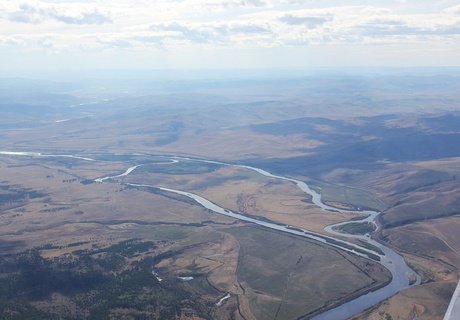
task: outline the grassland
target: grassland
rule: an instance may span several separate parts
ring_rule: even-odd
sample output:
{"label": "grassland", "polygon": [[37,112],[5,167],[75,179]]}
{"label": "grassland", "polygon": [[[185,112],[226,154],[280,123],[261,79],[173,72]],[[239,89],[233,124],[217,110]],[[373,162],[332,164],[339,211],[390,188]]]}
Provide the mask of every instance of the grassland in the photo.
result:
{"label": "grassland", "polygon": [[387,228],[408,224],[418,221],[454,215],[458,213],[459,200],[457,196],[460,186],[456,178],[459,172],[451,158],[451,167],[445,166],[440,161],[436,166],[434,161],[422,163],[389,164],[382,169],[369,172],[362,171],[358,172],[348,172],[344,170],[339,170],[327,174],[324,178],[339,182],[346,182],[361,189],[365,189],[375,194],[385,206],[379,221]]}
{"label": "grassland", "polygon": [[456,269],[460,268],[460,236],[457,231],[460,226],[460,217],[455,216],[422,222],[386,230],[382,234],[382,238],[389,243],[400,248],[406,252],[418,256],[424,257],[428,259],[432,259]]}
{"label": "grassland", "polygon": [[[375,236],[402,252],[424,279],[423,286],[398,294],[371,312],[373,316],[410,317],[415,310],[420,319],[437,319],[442,315],[454,280],[458,277],[460,247],[456,230],[459,201],[459,114],[443,112],[458,109],[458,77],[450,77],[440,87],[438,75],[388,77],[370,76],[332,77],[236,83],[232,81],[218,84],[201,83],[189,89],[182,83],[156,87],[151,83],[127,90],[104,83],[107,91],[87,87],[65,92],[36,92],[3,90],[0,105],[0,134],[3,149],[54,153],[91,154],[100,161],[90,162],[66,158],[16,158],[2,155],[0,159],[0,247],[2,252],[21,255],[27,250],[39,247],[39,262],[57,269],[63,266],[53,260],[67,255],[88,261],[88,269],[95,263],[89,251],[102,249],[133,238],[154,242],[156,251],[129,258],[128,265],[133,266],[144,258],[165,254],[154,264],[162,276],[189,295],[203,297],[207,316],[220,319],[253,319],[271,314],[289,318],[348,297],[353,288],[364,287],[382,270],[372,269],[368,275],[336,252],[323,247],[310,248],[311,244],[293,245],[293,253],[303,257],[296,269],[297,260],[286,249],[282,256],[290,264],[283,264],[263,246],[269,237],[274,244],[291,244],[285,238],[254,231],[254,237],[249,242],[248,227],[229,218],[214,215],[185,199],[144,188],[127,188],[116,183],[100,184],[90,183],[94,178],[119,174],[131,165],[145,163],[131,176],[117,180],[168,186],[196,192],[229,209],[294,226],[321,232],[325,225],[347,220],[359,214],[326,213],[317,209],[293,184],[267,179],[250,171],[186,162],[161,166],[161,158],[152,158],[146,154],[179,154],[246,163],[315,183],[327,203],[342,208],[372,208],[384,211],[380,219],[383,230]],[[59,292],[32,306],[36,312],[47,312],[63,304],[70,307],[69,315],[76,317],[76,302]],[[315,264],[315,257],[330,257],[343,269],[331,271],[346,275],[338,280],[319,272],[325,264]],[[308,305],[301,305],[298,299],[309,286],[315,293]],[[180,304],[182,317],[198,317],[200,311]],[[264,287],[263,279],[271,280],[282,272],[292,272],[292,279],[276,277],[272,287]],[[331,282],[345,280],[344,291],[333,293]],[[228,291],[232,297],[219,308],[212,305]],[[240,267],[254,275],[254,282],[240,274]],[[197,276],[189,282],[176,281],[182,275]],[[153,285],[149,294],[155,296],[157,288]],[[295,287],[295,281],[306,284],[301,288]],[[304,266],[317,280],[305,274]],[[116,288],[118,279],[109,280]],[[433,114],[434,109],[444,113]]]}
{"label": "grassland", "polygon": [[[248,232],[244,227],[234,227],[230,233],[224,227],[235,222],[231,219],[210,214],[189,201],[163,193],[152,192],[148,189],[126,188],[113,183],[105,184],[83,184],[83,180],[122,172],[126,169],[116,164],[105,163],[88,171],[85,163],[73,162],[71,166],[61,162],[49,161],[38,165],[32,161],[9,159],[4,171],[14,178],[21,178],[28,183],[23,187],[32,190],[38,189],[48,196],[21,202],[21,207],[8,209],[3,217],[10,219],[9,230],[16,225],[17,231],[1,238],[12,243],[21,236],[24,248],[41,243],[45,245],[51,242],[51,247],[40,254],[50,259],[90,249],[95,245],[115,244],[120,240],[133,237],[161,243],[158,253],[175,252],[172,257],[167,256],[153,266],[164,277],[175,279],[180,276],[193,276],[194,280],[179,285],[186,293],[204,298],[204,305],[212,304],[228,291],[232,295],[222,308],[206,309],[206,314],[223,319],[232,318],[260,319],[275,314],[281,319],[296,318],[337,302],[386,282],[385,272],[374,264],[351,261],[353,257],[344,257],[332,250],[300,240],[280,240],[283,236],[276,234],[257,234],[260,230]],[[128,177],[119,180],[173,187],[196,192],[225,207],[251,215],[257,215],[287,224],[320,230],[327,224],[344,220],[351,217],[336,213],[325,214],[314,208],[294,185],[266,178],[248,170],[191,162],[179,163],[171,165],[153,164],[141,167]],[[269,255],[276,256],[283,246],[293,247],[292,256],[282,258],[293,263],[285,266],[280,263],[270,264]],[[265,270],[247,263],[247,259],[262,261],[272,273],[280,275],[278,281],[265,277]],[[322,273],[325,261],[335,261],[329,277],[322,276],[319,284],[312,270]],[[268,241],[280,242],[262,257],[258,256]],[[337,291],[334,284],[338,276],[347,283],[346,290]],[[267,289],[249,281],[248,277],[273,284],[273,288]],[[249,240],[243,237],[247,232],[255,235]],[[41,219],[41,215],[47,215],[46,223]],[[26,224],[34,219],[41,223]],[[256,248],[247,247],[251,241]],[[295,264],[300,255],[303,261]],[[17,164],[22,164],[19,174]],[[56,302],[46,301],[49,306]],[[304,288],[313,288],[308,293]]]}
{"label": "grassland", "polygon": [[[347,180],[360,188],[372,189],[388,207],[383,213],[380,221],[384,228],[375,236],[401,252],[409,263],[422,277],[423,285],[417,288],[410,289],[398,294],[358,319],[404,318],[417,316],[418,319],[442,319],[453,291],[460,269],[460,241],[457,230],[459,226],[458,207],[458,195],[459,185],[456,178],[460,171],[459,158],[448,158],[444,159],[387,165],[385,169],[369,173],[355,173],[347,175]],[[338,171],[327,176],[338,182],[344,177],[337,179],[341,175]]]}
{"label": "grassland", "polygon": [[310,182],[317,188],[319,193],[321,193],[322,201],[329,205],[339,208],[351,210],[369,210],[383,211],[386,205],[372,193],[367,190],[353,187],[316,181]]}
{"label": "grassland", "polygon": [[409,319],[432,320],[442,320],[453,292],[456,286],[456,282],[435,282],[424,284],[418,287],[406,290],[398,294],[381,304],[376,308],[351,319],[352,320],[382,320]]}
{"label": "grassland", "polygon": [[375,231],[375,225],[372,223],[366,222],[362,223],[356,222],[352,222],[345,225],[335,227],[335,230],[351,234],[361,234],[361,235]]}
{"label": "grassland", "polygon": [[[357,213],[326,212],[318,208],[310,202],[308,196],[296,187],[293,183],[265,177],[249,169],[204,164],[199,162],[192,162],[186,161],[164,166],[152,165],[145,168],[141,167],[123,180],[131,182],[148,184],[191,191],[204,197],[224,207],[245,214],[265,218],[276,222],[295,226],[322,233],[325,226],[331,224],[348,220],[361,215]],[[181,167],[191,168],[196,165],[189,173],[177,174]],[[168,170],[167,166],[172,166]]]}
{"label": "grassland", "polygon": [[[257,319],[295,319],[311,313],[320,308],[338,302],[337,295],[346,297],[357,292],[367,290],[388,280],[390,275],[377,264],[350,256],[341,254],[332,249],[325,250],[316,244],[288,235],[280,235],[271,231],[253,227],[233,228],[228,230],[240,243],[240,257],[237,274],[245,291],[248,295],[249,303]],[[337,282],[344,282],[348,284],[337,286]]]}
{"label": "grassland", "polygon": [[[1,161],[4,193],[15,194],[4,208],[0,217],[4,223],[0,227],[0,243],[3,253],[10,253],[13,265],[17,257],[33,251],[36,263],[48,266],[40,276],[47,280],[49,270],[64,270],[61,260],[76,261],[75,269],[68,270],[69,281],[73,281],[71,274],[86,270],[97,272],[88,276],[103,279],[74,292],[61,292],[58,286],[51,287],[41,296],[18,301],[13,298],[5,299],[7,314],[19,314],[22,318],[59,317],[68,313],[68,319],[99,317],[141,317],[148,313],[159,318],[167,314],[169,318],[257,319],[268,316],[272,310],[280,318],[292,319],[346,299],[352,295],[382,284],[388,279],[386,272],[374,264],[307,241],[251,227],[227,217],[213,214],[188,199],[165,192],[157,192],[152,189],[127,187],[112,181],[108,183],[85,183],[97,177],[124,172],[127,167],[115,162],[97,162],[92,166],[86,162],[72,160],[36,159],[7,157]],[[129,181],[175,187],[196,192],[226,207],[248,214],[261,214],[271,207],[274,217],[306,215],[315,220],[313,207],[293,185],[266,178],[249,170],[191,162],[180,162],[169,167],[160,163],[144,165],[127,177],[115,179],[119,182]],[[333,262],[332,271],[319,282],[313,276],[322,273],[325,261]],[[339,268],[347,289],[338,291],[333,288]],[[121,286],[130,286],[133,281],[133,286],[124,305],[120,305],[122,299]],[[285,252],[286,266],[279,259],[273,264],[269,264],[269,256],[278,256],[280,252]],[[97,292],[108,289],[110,302],[99,293],[88,303],[89,292]],[[148,276],[148,289],[142,289],[136,283]],[[231,297],[218,307],[215,303],[228,292]],[[267,264],[267,269],[254,269],[253,261]],[[154,282],[153,270],[165,281],[160,283]],[[271,282],[271,288],[258,288],[265,281]],[[275,278],[266,278],[266,271],[279,275]],[[332,214],[334,221],[344,219],[340,215]],[[162,304],[178,307],[163,309]],[[179,277],[194,277],[187,282]],[[273,242],[273,246],[266,247],[267,241]],[[243,200],[253,196],[254,202]],[[32,285],[26,281],[24,289]],[[134,238],[139,239],[134,242],[126,242]],[[153,302],[160,304],[156,307],[151,306]],[[28,274],[20,270],[20,276]],[[254,284],[248,277],[258,281]]]}

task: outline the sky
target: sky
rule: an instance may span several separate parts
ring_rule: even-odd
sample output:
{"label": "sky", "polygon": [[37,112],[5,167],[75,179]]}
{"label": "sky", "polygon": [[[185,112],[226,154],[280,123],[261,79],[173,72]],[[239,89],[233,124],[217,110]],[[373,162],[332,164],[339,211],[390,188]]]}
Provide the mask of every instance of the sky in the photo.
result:
{"label": "sky", "polygon": [[460,66],[460,0],[388,0],[382,1],[322,0],[31,0],[0,0],[0,70],[103,69],[219,69],[381,67]]}

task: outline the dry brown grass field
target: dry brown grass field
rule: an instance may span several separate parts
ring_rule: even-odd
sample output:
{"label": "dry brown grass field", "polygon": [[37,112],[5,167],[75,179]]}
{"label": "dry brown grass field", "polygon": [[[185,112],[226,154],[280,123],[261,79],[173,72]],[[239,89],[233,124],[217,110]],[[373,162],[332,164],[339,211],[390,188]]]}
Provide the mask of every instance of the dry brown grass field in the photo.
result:
{"label": "dry brown grass field", "polygon": [[317,232],[324,233],[324,227],[331,224],[349,220],[362,215],[357,212],[351,213],[328,212],[320,209],[311,203],[306,195],[293,183],[265,177],[249,169],[221,166],[214,171],[197,174],[173,174],[155,173],[155,167],[151,169],[154,173],[147,173],[141,170],[135,172],[123,179],[132,183],[148,184],[190,191],[202,196],[225,208],[248,215],[262,217],[276,222],[295,226]]}
{"label": "dry brown grass field", "polygon": [[[0,238],[3,253],[13,253],[39,247],[40,256],[51,261],[74,255],[78,252],[104,249],[130,239],[138,239],[155,242],[155,248],[127,259],[130,265],[169,252],[174,252],[151,266],[169,284],[175,283],[193,297],[198,297],[209,308],[207,312],[217,319],[256,319],[271,318],[270,313],[275,311],[280,319],[293,319],[315,311],[322,307],[338,303],[360,292],[365,292],[389,280],[387,272],[376,264],[306,240],[252,227],[227,217],[211,213],[188,199],[172,194],[155,192],[146,188],[131,188],[113,181],[106,183],[88,183],[89,180],[110,174],[118,174],[127,169],[128,163],[51,158],[36,158],[3,156],[0,165],[2,176],[2,195],[12,197],[10,201],[2,202]],[[127,177],[115,179],[119,182],[145,183],[195,192],[220,205],[239,212],[319,231],[328,223],[346,220],[350,216],[334,213],[327,214],[313,207],[293,184],[266,178],[249,170],[222,166],[212,170],[193,162],[187,169],[192,173],[153,173],[154,168],[173,165],[147,164],[147,171],[135,171]],[[57,292],[52,297],[34,301],[33,307],[44,312],[63,302],[70,309],[72,305],[70,298]],[[182,309],[182,316],[199,318],[197,311]],[[324,264],[330,264],[331,271],[319,283],[317,278],[324,273]],[[231,296],[222,306],[215,306],[216,302],[228,292]],[[335,283],[339,280],[345,284],[344,290],[337,291]],[[194,280],[186,281],[177,280],[182,276],[193,276]],[[271,283],[270,288],[261,287],[261,283]],[[267,247],[267,240],[273,244]],[[79,308],[73,305],[75,313]]]}
{"label": "dry brown grass field", "polygon": [[398,250],[422,277],[423,284],[419,287],[408,289],[396,295],[379,306],[355,319],[384,319],[387,315],[393,319],[401,319],[417,317],[419,319],[442,319],[460,274],[460,235],[458,231],[460,224],[458,205],[459,184],[456,178],[460,171],[459,158],[448,158],[437,160],[403,164],[390,164],[384,170],[365,175],[357,174],[352,180],[358,187],[366,187],[374,192],[387,205],[381,220],[385,228],[375,236],[381,240]]}
{"label": "dry brown grass field", "polygon": [[[63,270],[77,277],[91,269],[102,284],[99,288],[88,286],[93,293],[104,287],[114,304],[97,295],[99,304],[91,305],[85,291],[62,292],[59,285],[26,301],[0,299],[1,310],[29,312],[44,320],[55,309],[74,318],[124,317],[174,311],[152,308],[156,301],[165,301],[177,307],[177,319],[295,319],[341,302],[388,282],[388,273],[377,264],[310,241],[267,230],[210,212],[188,198],[153,188],[126,186],[127,182],[174,188],[198,194],[225,208],[244,214],[321,233],[325,226],[361,216],[358,211],[346,214],[320,210],[292,183],[267,178],[250,170],[185,161],[174,164],[160,164],[158,155],[171,154],[248,164],[305,181],[322,194],[325,203],[345,209],[374,209],[382,211],[378,222],[383,229],[372,236],[399,252],[422,277],[422,285],[401,292],[361,315],[359,319],[441,319],[460,271],[459,205],[460,161],[458,143],[459,114],[442,112],[458,108],[458,90],[451,90],[456,81],[434,88],[431,77],[410,78],[411,85],[404,92],[402,78],[364,76],[355,78],[327,77],[320,81],[310,78],[297,81],[262,82],[250,85],[220,84],[215,88],[202,87],[199,93],[184,91],[182,82],[168,94],[157,88],[150,94],[123,94],[118,87],[106,97],[84,89],[68,92],[43,107],[43,115],[31,107],[40,105],[39,97],[25,93],[2,102],[0,129],[3,150],[85,155],[99,160],[90,161],[62,158],[0,156],[0,250],[8,263],[31,270],[29,263],[37,263],[45,276]],[[92,179],[120,174],[135,164],[143,164],[129,176],[92,184]],[[153,311],[125,306],[124,301],[151,307]],[[16,274],[5,272],[0,277],[14,281]],[[115,154],[145,153],[149,155],[124,157]],[[120,287],[134,289],[118,296]],[[218,305],[218,301],[228,293],[231,297]],[[25,309],[14,309],[19,301]]]}

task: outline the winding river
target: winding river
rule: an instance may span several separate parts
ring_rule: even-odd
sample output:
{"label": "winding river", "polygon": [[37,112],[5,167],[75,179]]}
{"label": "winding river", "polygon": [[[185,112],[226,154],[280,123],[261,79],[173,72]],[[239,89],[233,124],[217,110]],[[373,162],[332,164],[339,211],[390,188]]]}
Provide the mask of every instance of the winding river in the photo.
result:
{"label": "winding river", "polygon": [[[206,208],[216,213],[228,216],[275,230],[311,239],[336,248],[379,263],[390,271],[392,276],[391,282],[383,287],[342,304],[315,316],[311,320],[345,320],[375,305],[385,299],[408,287],[420,284],[420,277],[407,265],[402,257],[391,249],[365,235],[359,235],[345,234],[334,230],[335,227],[344,225],[351,222],[345,222],[327,226],[324,230],[332,236],[328,236],[299,228],[249,217],[224,208],[196,194],[186,191],[145,184],[124,183],[133,187],[155,188],[189,197]],[[251,170],[270,178],[288,181],[295,184],[305,193],[311,196],[313,203],[324,210],[336,211],[345,213],[353,211],[341,209],[326,205],[321,199],[321,194],[310,188],[305,182],[288,177],[276,175],[262,169],[249,166],[232,164],[216,161],[174,156],[163,156],[170,161],[156,164],[170,164],[182,161],[193,161],[217,164],[225,166],[232,166]],[[85,161],[98,161],[84,156],[60,154],[44,154],[37,152],[0,151],[0,155],[39,157],[61,157],[72,158]],[[117,175],[98,178],[93,181],[101,183],[129,175],[142,165],[130,166],[125,172]],[[380,213],[375,211],[362,211],[368,215],[363,219],[351,221],[355,222],[368,222],[376,224],[375,220]],[[358,239],[380,249],[381,252],[345,240],[339,239],[333,236],[340,236],[341,238]]]}

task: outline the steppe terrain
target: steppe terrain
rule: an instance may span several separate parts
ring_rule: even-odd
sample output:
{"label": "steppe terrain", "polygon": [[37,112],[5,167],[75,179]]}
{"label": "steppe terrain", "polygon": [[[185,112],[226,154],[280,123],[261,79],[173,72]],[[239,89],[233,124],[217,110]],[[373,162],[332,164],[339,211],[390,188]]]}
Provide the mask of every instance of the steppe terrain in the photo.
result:
{"label": "steppe terrain", "polygon": [[[311,240],[277,232],[209,211],[187,197],[153,188],[128,186],[128,182],[191,191],[223,207],[248,216],[325,234],[325,226],[362,217],[364,209],[381,211],[373,238],[398,251],[422,278],[422,284],[398,293],[355,319],[442,319],[460,272],[459,196],[460,182],[460,77],[455,74],[389,74],[307,76],[299,79],[230,80],[162,82],[158,80],[140,81],[135,85],[103,79],[84,82],[53,82],[12,79],[0,81],[0,138],[2,142],[0,157],[0,277],[8,284],[0,289],[0,317],[7,319],[99,318],[256,319],[290,319],[305,318],[387,283],[390,275],[380,264]],[[324,202],[334,207],[348,209],[349,213],[322,210],[291,182],[266,177],[249,169],[189,160],[172,163],[164,155],[189,157],[257,167],[306,182],[321,194]],[[14,155],[10,151],[75,156],[94,159]],[[132,173],[96,183],[97,178],[120,175],[133,165],[140,165]],[[105,91],[97,91],[103,82]]]}

